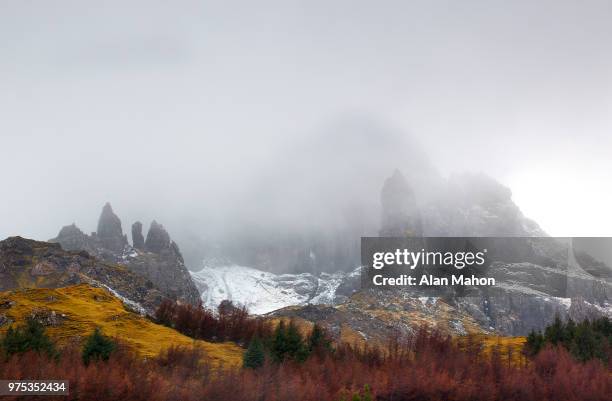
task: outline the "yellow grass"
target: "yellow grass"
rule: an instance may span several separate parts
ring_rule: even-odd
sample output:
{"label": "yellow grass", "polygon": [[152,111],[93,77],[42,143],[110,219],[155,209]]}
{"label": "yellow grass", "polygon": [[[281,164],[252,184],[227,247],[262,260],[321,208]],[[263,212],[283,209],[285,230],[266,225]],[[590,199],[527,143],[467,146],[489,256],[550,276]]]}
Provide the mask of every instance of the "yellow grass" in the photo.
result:
{"label": "yellow grass", "polygon": [[457,340],[460,344],[464,344],[468,341],[472,341],[483,345],[483,349],[484,355],[490,355],[493,351],[497,350],[503,360],[510,360],[510,363],[519,364],[525,361],[525,358],[523,354],[523,347],[526,341],[526,337],[509,337],[490,335],[485,335],[473,334],[469,336],[458,337]]}
{"label": "yellow grass", "polygon": [[[0,309],[2,313],[17,323],[21,323],[34,312],[43,310],[46,315],[53,310],[60,319],[62,324],[47,327],[47,333],[59,344],[66,344],[72,342],[80,342],[98,326],[106,336],[115,337],[130,347],[143,357],[157,356],[160,351],[172,345],[201,347],[206,353],[207,358],[213,366],[237,366],[241,364],[243,350],[234,343],[211,343],[189,338],[168,327],[156,324],[141,316],[125,309],[121,301],[105,290],[82,284],[74,286],[56,289],[23,289],[0,293],[0,303],[5,300],[14,301],[14,305],[8,309]],[[6,331],[8,325],[4,325],[0,332]]]}

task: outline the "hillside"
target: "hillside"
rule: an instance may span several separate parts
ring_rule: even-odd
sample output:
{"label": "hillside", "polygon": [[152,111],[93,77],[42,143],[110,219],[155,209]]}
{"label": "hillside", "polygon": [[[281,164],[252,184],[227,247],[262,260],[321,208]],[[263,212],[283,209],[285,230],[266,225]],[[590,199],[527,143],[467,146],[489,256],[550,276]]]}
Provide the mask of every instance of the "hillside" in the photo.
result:
{"label": "hillside", "polygon": [[0,292],[22,288],[59,288],[83,283],[108,288],[134,309],[144,313],[152,313],[165,297],[152,282],[121,265],[102,261],[92,256],[87,251],[66,251],[58,244],[38,241],[17,237],[12,237],[0,242]]}
{"label": "hillside", "polygon": [[4,333],[11,323],[23,323],[27,317],[34,317],[45,325],[48,334],[61,346],[73,342],[80,342],[98,326],[106,335],[118,338],[142,356],[155,356],[163,349],[174,345],[191,346],[196,345],[202,348],[213,365],[237,366],[241,361],[243,349],[232,343],[223,343],[215,344],[203,341],[196,341],[169,328],[154,323],[144,317],[125,308],[122,301],[106,290],[83,284],[63,288],[51,289],[21,289],[0,293],[0,333]]}
{"label": "hillside", "polygon": [[453,336],[474,335],[488,335],[491,331],[481,326],[469,315],[436,298],[415,298],[407,297],[399,291],[391,291],[379,293],[366,290],[354,294],[346,302],[336,306],[320,305],[290,306],[270,313],[266,316],[277,318],[292,318],[308,322],[317,322],[327,329],[329,333],[335,340],[353,344],[386,345],[391,337],[398,336],[402,337],[416,333],[420,327],[428,327]]}

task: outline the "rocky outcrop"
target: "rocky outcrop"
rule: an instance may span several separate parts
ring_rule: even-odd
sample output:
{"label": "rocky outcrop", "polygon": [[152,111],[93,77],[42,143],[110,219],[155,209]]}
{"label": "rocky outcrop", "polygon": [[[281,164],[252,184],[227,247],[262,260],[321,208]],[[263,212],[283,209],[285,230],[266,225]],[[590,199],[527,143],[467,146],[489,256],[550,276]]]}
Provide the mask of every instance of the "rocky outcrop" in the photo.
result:
{"label": "rocky outcrop", "polygon": [[137,255],[128,255],[125,263],[134,271],[150,278],[166,294],[173,298],[194,304],[199,303],[199,293],[186,267],[182,256],[178,246],[175,242],[171,240],[169,235],[163,226],[155,221],[152,221],[144,246],[145,252],[137,252]]}
{"label": "rocky outcrop", "polygon": [[296,307],[287,307],[273,312],[267,315],[274,318],[284,317],[320,323],[334,339],[354,344],[367,344],[371,346],[387,346],[390,338],[400,338],[415,333],[419,328],[426,326],[450,335],[481,334],[490,333],[489,329],[480,325],[473,317],[440,299],[432,298],[408,298],[400,291],[394,290],[386,291],[364,290],[355,294],[342,304],[334,306],[320,305],[308,305]]}
{"label": "rocky outcrop", "polygon": [[483,174],[463,174],[451,176],[447,181],[434,195],[422,201],[421,214],[423,222],[423,235],[433,237],[437,236],[484,237],[499,237],[516,236],[531,237],[546,236],[545,232],[533,221],[524,216],[517,205],[513,202],[511,190],[490,177]]}
{"label": "rocky outcrop", "polygon": [[422,224],[419,210],[416,203],[414,194],[403,175],[399,170],[395,170],[392,176],[387,179],[384,184],[381,193],[381,206],[382,212],[380,236],[392,237],[417,236],[422,236]]}
{"label": "rocky outcrop", "polygon": [[[143,240],[141,222],[136,222],[132,227],[132,234],[134,241],[134,246],[130,246],[122,231],[120,218],[113,212],[111,205],[107,203],[104,207],[99,220],[98,231],[88,236],[74,225],[63,227],[57,237],[49,241],[60,243],[66,250],[85,251],[106,262],[124,265],[133,272],[147,279],[167,297],[184,302],[195,304],[199,302],[199,293],[188,272],[179,249],[162,225],[154,221],[151,225],[146,241]],[[46,270],[41,267],[37,271],[43,274]]]}
{"label": "rocky outcrop", "polygon": [[136,249],[140,250],[144,250],[145,248],[145,243],[144,238],[142,232],[142,223],[138,221],[134,223],[133,222],[131,230],[132,234],[132,239],[133,247]]}
{"label": "rocky outcrop", "polygon": [[155,253],[160,253],[165,250],[169,249],[171,245],[170,237],[168,233],[162,225],[153,220],[149,229],[145,243],[145,250]]}
{"label": "rocky outcrop", "polygon": [[92,253],[96,247],[93,239],[81,231],[74,223],[63,227],[58,234],[55,242],[61,243],[63,248],[67,250],[84,250]]}
{"label": "rocky outcrop", "polygon": [[22,288],[59,288],[84,283],[112,290],[125,301],[129,307],[146,313],[153,314],[156,308],[165,297],[155,286],[151,281],[119,265],[103,261],[84,251],[66,251],[57,243],[40,242],[19,237],[12,237],[0,242],[0,273],[0,291],[12,290]]}
{"label": "rocky outcrop", "polygon": [[120,219],[113,211],[110,203],[106,203],[99,218],[97,230],[96,234],[102,246],[107,249],[114,252],[123,252],[124,248],[128,245],[127,237],[123,233]]}

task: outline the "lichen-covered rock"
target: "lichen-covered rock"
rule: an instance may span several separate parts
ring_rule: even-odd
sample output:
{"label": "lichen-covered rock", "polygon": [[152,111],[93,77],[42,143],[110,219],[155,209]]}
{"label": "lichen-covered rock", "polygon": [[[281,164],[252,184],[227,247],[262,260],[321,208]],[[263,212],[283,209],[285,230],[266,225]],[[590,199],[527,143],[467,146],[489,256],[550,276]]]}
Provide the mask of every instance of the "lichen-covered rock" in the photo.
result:
{"label": "lichen-covered rock", "polygon": [[0,314],[0,327],[1,327],[8,324],[12,323],[12,320],[5,315],[7,314]]}
{"label": "lichen-covered rock", "polygon": [[44,326],[56,327],[62,324],[66,317],[65,315],[54,312],[56,311],[45,308],[34,308],[30,314],[30,318],[40,323]]}
{"label": "lichen-covered rock", "polygon": [[47,276],[51,274],[56,271],[57,271],[57,267],[54,263],[47,261],[42,261],[38,263],[31,269],[30,274],[33,276]]}

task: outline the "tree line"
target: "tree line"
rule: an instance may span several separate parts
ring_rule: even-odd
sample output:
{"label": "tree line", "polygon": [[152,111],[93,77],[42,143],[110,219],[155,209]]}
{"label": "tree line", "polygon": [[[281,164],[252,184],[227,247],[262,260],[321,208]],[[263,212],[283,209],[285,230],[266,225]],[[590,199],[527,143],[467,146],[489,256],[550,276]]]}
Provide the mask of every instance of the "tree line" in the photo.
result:
{"label": "tree line", "polygon": [[530,355],[536,355],[548,345],[557,346],[561,346],[568,350],[578,361],[587,361],[595,358],[599,359],[606,364],[612,363],[612,322],[609,318],[605,317],[594,320],[585,320],[579,323],[575,323],[571,318],[564,322],[557,315],[553,323],[545,328],[543,333],[539,331],[533,331],[528,335],[525,347],[526,353]]}

